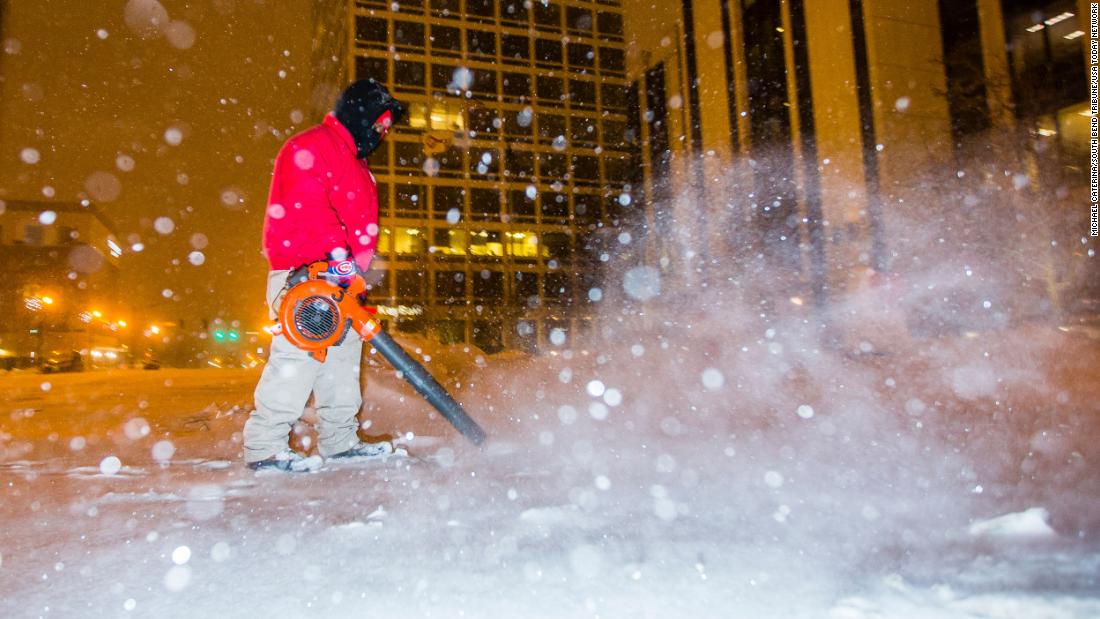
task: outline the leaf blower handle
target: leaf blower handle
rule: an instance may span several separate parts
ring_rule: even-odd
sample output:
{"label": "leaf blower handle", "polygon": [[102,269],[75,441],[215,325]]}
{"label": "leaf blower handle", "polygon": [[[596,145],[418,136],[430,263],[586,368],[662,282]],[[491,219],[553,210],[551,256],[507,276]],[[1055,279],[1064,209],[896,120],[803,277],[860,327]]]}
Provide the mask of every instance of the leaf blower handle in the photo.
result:
{"label": "leaf blower handle", "polygon": [[395,367],[410,384],[462,434],[476,445],[481,445],[486,437],[485,432],[427,371],[424,367],[411,358],[386,332],[378,331],[370,341],[370,344]]}

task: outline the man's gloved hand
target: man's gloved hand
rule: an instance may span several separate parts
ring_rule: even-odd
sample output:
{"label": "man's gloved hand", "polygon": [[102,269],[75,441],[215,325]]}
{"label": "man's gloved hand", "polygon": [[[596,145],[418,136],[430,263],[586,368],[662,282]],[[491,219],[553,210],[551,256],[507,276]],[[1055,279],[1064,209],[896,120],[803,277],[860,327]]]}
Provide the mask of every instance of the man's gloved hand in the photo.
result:
{"label": "man's gloved hand", "polygon": [[328,268],[329,280],[343,287],[349,286],[356,276],[360,274],[358,269],[354,261],[350,259],[342,260],[328,260]]}

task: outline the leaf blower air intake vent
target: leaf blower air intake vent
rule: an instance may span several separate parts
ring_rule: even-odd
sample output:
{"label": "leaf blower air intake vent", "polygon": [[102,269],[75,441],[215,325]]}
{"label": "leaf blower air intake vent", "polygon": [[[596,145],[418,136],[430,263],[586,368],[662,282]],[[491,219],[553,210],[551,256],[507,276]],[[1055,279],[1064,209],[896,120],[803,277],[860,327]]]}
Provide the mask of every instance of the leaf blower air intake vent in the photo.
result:
{"label": "leaf blower air intake vent", "polygon": [[294,310],[294,320],[296,328],[304,338],[314,341],[321,341],[332,336],[338,328],[338,308],[333,300],[323,297],[315,296],[303,299],[298,302]]}

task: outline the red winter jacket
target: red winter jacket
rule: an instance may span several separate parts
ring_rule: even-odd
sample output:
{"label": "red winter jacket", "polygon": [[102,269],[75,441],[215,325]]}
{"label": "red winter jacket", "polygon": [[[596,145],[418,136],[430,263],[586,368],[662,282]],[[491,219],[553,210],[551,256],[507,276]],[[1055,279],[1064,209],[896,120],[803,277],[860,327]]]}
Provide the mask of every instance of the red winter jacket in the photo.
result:
{"label": "red winter jacket", "polygon": [[292,269],[325,258],[335,250],[345,250],[362,271],[366,271],[374,254],[378,233],[378,200],[376,182],[365,161],[356,157],[357,148],[351,135],[333,114],[328,114],[322,123],[291,138],[281,149],[276,159],[264,225],[263,238],[264,251],[272,270]]}

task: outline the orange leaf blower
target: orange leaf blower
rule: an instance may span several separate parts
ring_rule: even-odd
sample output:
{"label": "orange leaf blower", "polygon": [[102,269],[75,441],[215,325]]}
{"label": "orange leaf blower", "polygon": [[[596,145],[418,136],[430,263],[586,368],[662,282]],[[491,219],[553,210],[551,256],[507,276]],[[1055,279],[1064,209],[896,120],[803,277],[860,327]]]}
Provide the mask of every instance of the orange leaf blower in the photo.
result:
{"label": "orange leaf blower", "polygon": [[352,332],[367,342],[392,364],[403,378],[462,434],[478,446],[485,440],[485,433],[478,425],[425,368],[410,357],[381,327],[370,311],[360,303],[359,298],[367,289],[363,277],[352,269],[350,262],[340,263],[337,269],[346,264],[346,272],[330,273],[329,262],[319,261],[293,271],[288,278],[288,288],[281,303],[278,315],[279,331],[295,346],[323,363],[328,348],[339,344]]}

